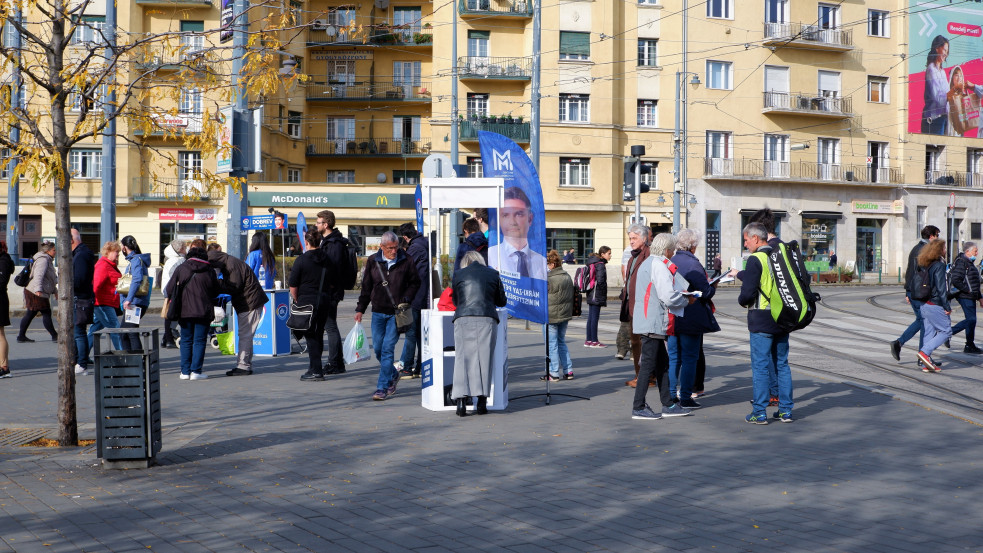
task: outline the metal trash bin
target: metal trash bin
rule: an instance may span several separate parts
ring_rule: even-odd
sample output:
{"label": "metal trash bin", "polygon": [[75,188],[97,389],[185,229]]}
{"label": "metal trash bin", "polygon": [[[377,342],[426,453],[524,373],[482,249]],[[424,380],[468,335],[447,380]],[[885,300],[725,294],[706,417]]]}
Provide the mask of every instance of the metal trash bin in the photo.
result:
{"label": "metal trash bin", "polygon": [[[95,366],[96,434],[97,457],[103,459],[103,468],[146,468],[154,464],[161,447],[161,418],[158,329],[143,331],[137,328],[115,328],[96,331],[93,346]],[[112,351],[110,337],[124,334],[139,334],[142,350]],[[103,349],[103,338],[109,341]]]}

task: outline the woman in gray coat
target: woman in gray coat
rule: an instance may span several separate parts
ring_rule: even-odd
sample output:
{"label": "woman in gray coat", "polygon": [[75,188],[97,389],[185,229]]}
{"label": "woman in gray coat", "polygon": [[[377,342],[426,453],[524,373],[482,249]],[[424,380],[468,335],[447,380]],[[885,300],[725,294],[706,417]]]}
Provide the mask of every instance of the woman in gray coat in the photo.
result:
{"label": "woman in gray coat", "polygon": [[468,251],[462,255],[461,266],[453,275],[453,296],[456,307],[454,318],[455,362],[451,397],[456,401],[458,416],[467,416],[465,401],[468,396],[477,396],[475,411],[478,415],[488,414],[486,403],[491,388],[492,354],[496,340],[496,331],[499,321],[496,307],[504,307],[507,299],[497,270],[485,266],[483,255],[475,251]]}
{"label": "woman in gray coat", "polygon": [[42,315],[43,324],[51,337],[52,341],[57,341],[58,334],[53,325],[49,296],[56,292],[56,275],[52,259],[55,254],[55,245],[49,242],[44,242],[40,245],[39,252],[33,256],[33,264],[30,271],[31,278],[24,290],[25,306],[26,312],[20,323],[20,330],[16,340],[20,343],[36,341],[26,336],[27,329],[38,313]]}

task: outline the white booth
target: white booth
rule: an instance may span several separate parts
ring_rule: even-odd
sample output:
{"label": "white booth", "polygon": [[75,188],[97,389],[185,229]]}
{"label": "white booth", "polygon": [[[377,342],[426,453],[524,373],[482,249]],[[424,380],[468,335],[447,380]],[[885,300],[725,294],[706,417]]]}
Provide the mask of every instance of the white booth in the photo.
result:
{"label": "white booth", "polygon": [[[452,311],[437,311],[435,298],[431,304],[432,309],[421,311],[422,357],[422,406],[433,411],[454,410],[457,404],[450,399],[453,377],[455,354]],[[427,229],[437,229],[437,251],[433,254],[438,260],[441,254],[442,230],[439,209],[444,208],[501,208],[504,194],[504,180],[500,178],[478,179],[462,178],[442,179],[423,178],[422,183],[422,203]],[[508,404],[508,351],[507,344],[508,314],[505,308],[498,308],[499,321],[492,357],[492,377],[491,392],[487,399],[487,409],[492,410],[504,410]],[[438,296],[440,291],[431,291],[430,297]],[[452,258],[456,252],[449,252]]]}

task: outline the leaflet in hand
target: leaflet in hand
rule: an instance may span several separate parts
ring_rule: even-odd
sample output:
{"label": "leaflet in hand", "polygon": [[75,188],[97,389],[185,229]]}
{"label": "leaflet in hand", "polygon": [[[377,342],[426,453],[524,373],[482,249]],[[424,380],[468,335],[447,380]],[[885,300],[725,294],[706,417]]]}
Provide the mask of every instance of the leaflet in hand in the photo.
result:
{"label": "leaflet in hand", "polygon": [[136,324],[139,324],[141,319],[142,309],[136,306],[132,307],[124,311],[124,322]]}
{"label": "leaflet in hand", "polygon": [[685,291],[681,292],[682,295],[691,296],[698,298],[702,298],[702,292],[697,290],[698,291]]}
{"label": "leaflet in hand", "polygon": [[730,270],[728,268],[728,271],[723,273],[715,278],[710,280],[709,283],[711,285],[715,285],[719,283],[723,284],[733,282],[736,280],[734,277],[729,275]]}

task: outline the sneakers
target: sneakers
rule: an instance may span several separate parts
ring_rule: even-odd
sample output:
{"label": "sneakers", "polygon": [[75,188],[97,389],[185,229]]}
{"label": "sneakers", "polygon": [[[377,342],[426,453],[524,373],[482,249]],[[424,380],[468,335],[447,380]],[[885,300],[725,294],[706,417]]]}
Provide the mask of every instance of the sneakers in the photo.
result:
{"label": "sneakers", "polygon": [[573,380],[574,378],[574,373],[572,372],[568,372],[570,373],[566,373],[563,377],[564,380]]}
{"label": "sneakers", "polygon": [[779,398],[776,396],[770,396],[769,403],[768,401],[768,406],[778,406],[779,404]]}
{"label": "sneakers", "polygon": [[922,366],[922,371],[926,373],[935,372],[941,372],[941,368],[933,362],[931,358],[928,355],[921,351],[917,352],[917,356]]}
{"label": "sneakers", "polygon": [[590,347],[597,348],[605,348],[609,347],[608,345],[598,342],[594,342],[592,346]]}
{"label": "sneakers", "polygon": [[189,380],[190,378],[190,374],[185,374],[183,373],[178,377],[182,380]]}
{"label": "sneakers", "polygon": [[661,412],[661,416],[666,417],[687,416],[692,414],[690,410],[682,407],[678,403],[674,403],[670,406],[666,407],[662,407]]}
{"label": "sneakers", "polygon": [[[584,347],[591,348],[607,348],[608,345],[599,342],[585,341]],[[622,359],[623,356],[620,357],[616,356],[618,359]]]}
{"label": "sneakers", "polygon": [[633,410],[631,418],[638,420],[657,420],[662,418],[662,415],[659,413],[655,413],[647,404],[640,410]]}
{"label": "sneakers", "polygon": [[753,424],[764,425],[768,425],[767,415],[765,414],[758,415],[750,414],[745,417],[746,422]]}
{"label": "sneakers", "polygon": [[964,353],[971,354],[983,354],[983,349],[981,349],[974,344],[967,344],[964,348]]}
{"label": "sneakers", "polygon": [[[615,358],[619,360],[624,360],[626,356],[625,354],[618,352],[620,353],[616,353]],[[17,340],[20,341],[20,339]]]}
{"label": "sneakers", "polygon": [[891,354],[895,359],[896,361],[900,361],[900,353],[902,345],[898,340],[890,342]]}
{"label": "sneakers", "polygon": [[548,375],[540,376],[540,380],[543,381],[556,382],[561,380],[560,376],[555,376],[551,374]]}
{"label": "sneakers", "polygon": [[377,401],[382,401],[386,399],[387,397],[387,392],[386,390],[382,390],[380,389],[375,392],[372,396],[372,400]]}
{"label": "sneakers", "polygon": [[772,418],[780,422],[785,423],[789,423],[793,422],[793,420],[790,412],[781,412],[777,411],[773,414]]}
{"label": "sneakers", "polygon": [[76,364],[74,368],[75,370],[75,374],[78,375],[85,375],[87,374],[86,369],[79,364]]}
{"label": "sneakers", "polygon": [[225,374],[230,377],[237,376],[243,376],[252,375],[254,371],[239,368],[235,368],[226,372]]}
{"label": "sneakers", "polygon": [[401,373],[397,372],[392,382],[386,391],[386,398],[393,397],[396,393],[397,385],[400,379],[400,374]]}
{"label": "sneakers", "polygon": [[413,378],[414,373],[412,369],[406,368],[399,370],[398,373],[400,377]]}
{"label": "sneakers", "polygon": [[346,368],[344,366],[338,367],[331,367],[329,366],[322,371],[324,376],[332,375],[336,375],[343,374],[347,372]]}
{"label": "sneakers", "polygon": [[586,341],[584,343],[584,347],[586,348],[590,348],[595,346],[593,344],[596,342]]}
{"label": "sneakers", "polygon": [[703,406],[691,398],[684,398],[680,400],[679,405],[684,408],[689,409],[697,409]]}
{"label": "sneakers", "polygon": [[707,394],[706,393],[705,391],[701,391],[697,392],[693,392],[690,397],[693,399],[701,398],[699,397],[703,397]]}
{"label": "sneakers", "polygon": [[951,340],[947,338],[944,343],[944,345],[947,349],[951,349]]}
{"label": "sneakers", "polygon": [[317,372],[313,372],[309,370],[300,377],[300,381],[324,381],[323,373]]}
{"label": "sneakers", "polygon": [[9,368],[0,368],[0,379],[5,378],[11,378],[12,376],[10,371]]}
{"label": "sneakers", "polygon": [[200,380],[207,379],[208,375],[204,373],[191,373],[190,376],[190,380]]}

